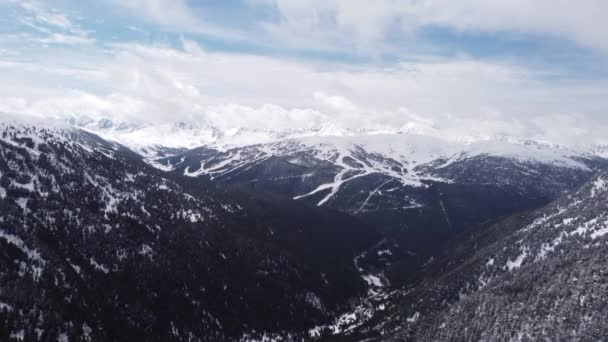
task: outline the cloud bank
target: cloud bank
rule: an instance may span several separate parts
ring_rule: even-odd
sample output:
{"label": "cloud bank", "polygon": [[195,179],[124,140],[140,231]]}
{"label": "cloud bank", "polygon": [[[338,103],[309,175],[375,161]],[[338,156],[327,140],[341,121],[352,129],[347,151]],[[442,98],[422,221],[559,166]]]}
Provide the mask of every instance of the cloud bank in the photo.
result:
{"label": "cloud bank", "polygon": [[[373,59],[355,63],[339,59],[309,59],[296,56],[209,49],[188,32],[211,32],[192,6],[187,1],[133,0],[117,3],[107,0],[111,4],[165,28],[179,31],[177,43],[165,41],[102,40],[94,31],[81,28],[85,21],[34,1],[15,2],[21,10],[19,19],[37,27],[38,39],[48,39],[44,48],[0,42],[0,102],[0,112],[58,118],[85,116],[146,124],[158,124],[185,121],[229,131],[244,127],[262,130],[305,129],[331,126],[339,130],[407,131],[438,134],[458,138],[506,135],[565,143],[607,143],[604,133],[608,125],[608,79],[604,77],[582,77],[552,66],[535,67],[507,59],[485,59],[464,55],[454,56],[407,54],[389,63],[378,62]],[[355,40],[354,45],[370,47],[385,44],[392,31],[415,35],[425,27],[436,25],[464,32],[520,31],[535,34],[560,35],[603,52],[605,38],[600,29],[605,23],[596,16],[606,5],[598,1],[575,2],[555,1],[484,1],[402,1],[380,0],[372,6],[367,1],[315,0],[248,0],[249,8],[272,8],[278,15],[258,20],[263,33],[260,41],[276,43],[296,35],[309,42],[330,46],[333,39],[344,41]],[[70,39],[90,42],[69,48],[63,47]],[[237,31],[231,28],[221,31],[225,38]],[[72,38],[59,39],[62,34]]]}
{"label": "cloud bank", "polygon": [[279,15],[279,20],[265,24],[269,32],[281,37],[290,38],[294,36],[315,35],[315,40],[322,41],[322,36],[335,37],[355,37],[360,44],[385,40],[387,31],[394,30],[404,33],[413,33],[424,28],[437,26],[453,29],[460,32],[470,32],[485,33],[508,32],[549,35],[560,38],[567,38],[577,43],[608,53],[608,38],[604,33],[608,28],[603,14],[608,11],[608,2],[600,0],[570,1],[566,0],[522,0],[496,1],[474,0],[379,0],[375,1],[357,0],[249,0],[253,6],[268,6],[275,9]]}

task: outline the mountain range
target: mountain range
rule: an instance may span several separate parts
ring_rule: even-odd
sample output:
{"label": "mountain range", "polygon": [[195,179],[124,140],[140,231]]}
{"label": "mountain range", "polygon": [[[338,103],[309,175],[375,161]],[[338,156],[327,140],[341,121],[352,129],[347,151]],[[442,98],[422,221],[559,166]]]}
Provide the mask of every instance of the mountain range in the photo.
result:
{"label": "mountain range", "polygon": [[394,130],[372,131],[343,129],[330,124],[307,130],[222,129],[206,124],[145,125],[82,117],[54,123],[9,118],[0,123],[0,340],[124,341],[345,340],[499,340],[505,336],[520,341],[545,339],[596,340],[606,335],[600,318],[605,311],[605,218],[604,197],[608,196],[605,151],[601,146],[573,147],[510,137],[443,137],[437,128],[410,122]]}

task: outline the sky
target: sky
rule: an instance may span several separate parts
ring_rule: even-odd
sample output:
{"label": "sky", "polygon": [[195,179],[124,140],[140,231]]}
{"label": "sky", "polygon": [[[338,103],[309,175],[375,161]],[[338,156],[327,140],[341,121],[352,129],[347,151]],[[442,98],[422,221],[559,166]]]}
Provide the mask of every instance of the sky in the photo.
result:
{"label": "sky", "polygon": [[0,112],[16,115],[33,115],[45,118],[89,117],[155,124],[182,121],[213,125],[225,130],[243,127],[262,129],[312,128],[329,123],[343,129],[394,129],[404,126],[438,130],[449,137],[505,135],[564,143],[608,143],[608,114],[608,21],[603,18],[608,11],[607,0],[372,0],[46,0],[0,0]]}

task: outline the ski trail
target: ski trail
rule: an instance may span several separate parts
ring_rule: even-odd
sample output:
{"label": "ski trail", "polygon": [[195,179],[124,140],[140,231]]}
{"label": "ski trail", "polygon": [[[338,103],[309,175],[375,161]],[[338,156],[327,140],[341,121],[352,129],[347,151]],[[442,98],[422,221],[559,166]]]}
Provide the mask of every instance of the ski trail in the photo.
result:
{"label": "ski trail", "polygon": [[[341,151],[335,163],[343,169],[334,176],[334,180],[332,183],[322,184],[312,191],[306,194],[297,196],[292,199],[296,200],[305,198],[327,189],[331,189],[330,193],[326,195],[323,199],[318,202],[317,206],[322,206],[333,197],[337,194],[343,184],[354,179],[369,175],[376,172],[374,170],[354,168],[344,162],[344,157],[350,157],[363,164],[361,161],[356,158],[352,157],[348,151]],[[349,171],[359,171],[360,173],[346,179],[343,178]]]}
{"label": "ski trail", "polygon": [[439,200],[441,208],[447,223],[451,231],[452,229],[453,231],[453,227],[447,211],[444,204],[442,199],[440,198]]}
{"label": "ski trail", "polygon": [[392,179],[387,181],[386,181],[379,185],[379,186],[369,193],[368,197],[366,198],[362,204],[354,213],[356,214],[362,211],[365,207],[369,201],[374,195],[378,193],[381,188],[388,183],[392,181]]}

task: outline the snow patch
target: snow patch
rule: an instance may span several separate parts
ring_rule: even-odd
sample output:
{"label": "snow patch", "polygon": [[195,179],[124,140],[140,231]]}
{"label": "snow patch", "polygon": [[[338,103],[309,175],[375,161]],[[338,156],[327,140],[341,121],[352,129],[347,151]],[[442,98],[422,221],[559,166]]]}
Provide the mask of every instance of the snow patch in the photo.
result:
{"label": "snow patch", "polygon": [[8,311],[12,311],[13,309],[14,308],[10,305],[2,302],[0,302],[0,311],[4,310]]}
{"label": "snow patch", "polygon": [[0,229],[0,238],[5,240],[6,242],[11,244],[15,246],[28,256],[29,259],[36,261],[44,265],[45,261],[41,256],[41,255],[37,250],[28,248],[25,244],[23,240],[17,236],[9,234],[4,231]]}
{"label": "snow patch", "polygon": [[139,254],[143,256],[146,256],[150,259],[152,259],[153,255],[153,250],[150,246],[146,244],[142,244],[138,252]]}
{"label": "snow patch", "polygon": [[368,275],[363,275],[362,277],[366,282],[369,286],[378,287],[383,287],[384,285],[379,277],[370,274]]}
{"label": "snow patch", "polygon": [[15,201],[18,206],[22,208],[23,211],[27,210],[28,205],[27,207],[28,199],[26,198],[19,198]]}
{"label": "snow patch", "polygon": [[591,190],[591,196],[592,198],[595,197],[598,192],[606,190],[607,186],[608,186],[608,182],[606,181],[601,177],[600,177],[594,181],[593,186]]}
{"label": "snow patch", "polygon": [[109,269],[105,266],[97,262],[91,257],[89,260],[91,265],[97,270],[102,272],[106,274],[109,274]]}
{"label": "snow patch", "polygon": [[85,336],[83,336],[86,341],[91,341],[91,337],[90,335],[92,331],[92,329],[87,323],[83,323],[82,327],[83,335]]}
{"label": "snow patch", "polygon": [[527,256],[528,254],[528,249],[529,248],[525,247],[520,251],[522,251],[520,255],[519,255],[512,261],[511,259],[507,260],[506,266],[504,267],[510,271],[514,270],[515,269],[520,268],[523,262]]}
{"label": "snow patch", "polygon": [[8,336],[12,339],[18,340],[19,341],[23,341],[24,339],[24,331],[22,328],[22,330],[11,332],[10,336]]}
{"label": "snow patch", "polygon": [[389,249],[385,249],[383,250],[379,250],[377,251],[377,255],[379,256],[390,255],[388,256],[392,255],[392,253]]}
{"label": "snow patch", "polygon": [[419,312],[415,312],[412,316],[407,318],[406,321],[409,323],[414,323],[418,321],[420,317],[420,313]]}
{"label": "snow patch", "polygon": [[597,230],[590,235],[591,238],[595,240],[596,239],[605,235],[608,234],[608,227],[604,227],[598,230]]}

